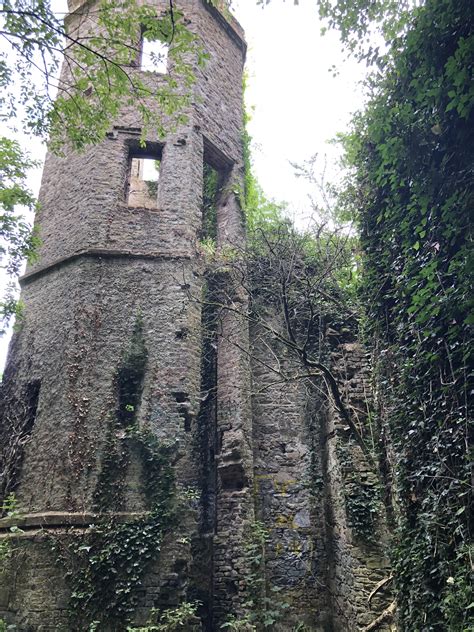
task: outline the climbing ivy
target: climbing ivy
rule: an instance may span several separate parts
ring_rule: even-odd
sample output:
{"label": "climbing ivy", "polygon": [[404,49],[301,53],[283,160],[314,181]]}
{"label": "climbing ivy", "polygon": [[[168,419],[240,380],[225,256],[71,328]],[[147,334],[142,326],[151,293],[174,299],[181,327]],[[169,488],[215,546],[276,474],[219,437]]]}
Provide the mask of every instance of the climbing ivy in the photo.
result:
{"label": "climbing ivy", "polygon": [[386,56],[384,73],[371,78],[371,98],[365,111],[355,118],[352,132],[346,139],[346,159],[352,171],[348,189],[351,210],[359,219],[364,257],[361,292],[367,310],[366,331],[375,349],[378,362],[380,400],[386,422],[383,430],[392,446],[395,460],[398,525],[393,552],[401,629],[415,632],[468,630],[474,613],[469,595],[469,558],[471,490],[468,439],[469,366],[473,367],[469,328],[473,323],[470,288],[472,265],[469,216],[473,200],[472,195],[474,144],[474,84],[471,79],[474,59],[474,5],[468,0],[429,0],[411,11],[404,30],[392,44],[392,53]]}
{"label": "climbing ivy", "polygon": [[173,632],[185,629],[187,625],[198,622],[197,612],[201,602],[182,602],[179,607],[167,609],[163,612],[153,610],[145,627],[137,628],[127,628],[127,632]]}
{"label": "climbing ivy", "polygon": [[[163,538],[167,530],[176,519],[177,508],[174,472],[171,464],[175,450],[175,445],[161,443],[149,429],[137,427],[136,412],[140,402],[147,356],[142,319],[137,317],[128,349],[124,353],[116,378],[117,408],[111,415],[107,436],[102,449],[102,464],[94,497],[98,517],[96,524],[91,524],[83,537],[53,538],[52,543],[60,566],[66,569],[66,579],[70,588],[69,611],[71,630],[99,629],[105,624],[113,629],[123,629],[130,621],[137,605],[143,578],[152,564],[158,562]],[[137,458],[140,465],[143,512],[136,515],[135,520],[128,515],[125,522],[119,512],[124,510],[124,486],[127,469],[132,458]]]}
{"label": "climbing ivy", "polygon": [[376,543],[380,536],[378,530],[378,518],[380,514],[380,503],[376,487],[372,482],[362,481],[353,476],[352,478],[344,481],[344,490],[346,510],[350,526],[355,537],[360,539],[367,544]]}
{"label": "climbing ivy", "polygon": [[221,629],[249,632],[274,629],[275,625],[282,622],[283,614],[290,605],[277,596],[279,589],[275,587],[269,589],[266,583],[265,566],[266,550],[270,534],[263,523],[256,521],[248,525],[244,546],[247,570],[243,579],[246,587],[247,599],[244,603],[245,614],[241,617],[229,616],[226,622],[221,625]]}
{"label": "climbing ivy", "polygon": [[143,454],[142,479],[142,488],[148,511],[134,520],[121,523],[119,515],[114,514],[90,526],[86,535],[79,539],[73,536],[65,545],[58,540],[53,542],[60,564],[66,568],[66,578],[71,590],[69,605],[72,630],[83,630],[87,624],[93,623],[97,625],[105,623],[119,627],[130,621],[136,606],[143,577],[152,564],[158,560],[164,535],[166,531],[174,521],[176,509],[174,486],[174,476],[170,461],[173,448],[160,444],[151,433],[130,429],[125,440],[137,447]]}
{"label": "climbing ivy", "polygon": [[[9,535],[18,535],[24,532],[14,523],[20,518],[20,514],[18,510],[16,497],[14,493],[10,493],[4,500],[0,507],[0,515],[3,517],[8,518],[10,523],[9,530]],[[7,570],[15,552],[15,547],[13,546],[11,538],[5,538],[0,541],[0,576]]]}

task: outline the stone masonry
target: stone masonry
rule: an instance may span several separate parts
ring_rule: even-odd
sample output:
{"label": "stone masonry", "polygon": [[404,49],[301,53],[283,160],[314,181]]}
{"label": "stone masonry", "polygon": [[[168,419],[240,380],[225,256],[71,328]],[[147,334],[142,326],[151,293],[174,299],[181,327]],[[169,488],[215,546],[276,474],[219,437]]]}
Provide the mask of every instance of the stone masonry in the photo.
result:
{"label": "stone masonry", "polygon": [[[322,380],[308,379],[289,381],[281,376],[305,373],[286,345],[279,344],[260,326],[251,327],[254,454],[254,486],[256,515],[265,525],[269,533],[266,556],[267,591],[277,587],[278,602],[287,604],[284,630],[293,629],[303,622],[309,629],[323,632],[363,630],[391,603],[390,594],[384,589],[368,601],[373,589],[391,573],[385,554],[388,539],[384,512],[376,477],[360,448],[353,441],[330,398]],[[347,334],[338,334],[336,340],[328,339],[328,363],[337,380],[347,406],[361,428],[366,427],[371,404],[371,383],[368,356],[356,341],[346,342]],[[267,306],[265,324],[270,330],[283,331],[282,317]],[[386,631],[393,629],[386,622],[375,629]],[[364,531],[366,520],[370,534]],[[365,491],[360,505],[356,502]]]}
{"label": "stone masonry", "polygon": [[[42,243],[38,260],[21,279],[24,318],[12,341],[2,387],[1,462],[3,497],[14,492],[19,513],[0,522],[0,542],[13,544],[0,577],[0,618],[20,632],[72,630],[69,583],[52,542],[86,541],[92,524],[113,515],[118,524],[131,524],[147,508],[140,482],[145,466],[134,452],[120,465],[120,449],[111,456],[110,443],[125,445],[127,439],[116,423],[120,374],[135,345],[144,350],[141,377],[135,381],[134,404],[126,406],[136,425],[172,451],[177,490],[189,499],[176,525],[166,533],[158,559],[143,578],[131,622],[144,626],[153,608],[175,607],[184,601],[200,600],[199,621],[188,629],[218,630],[230,615],[243,619],[249,612],[249,534],[256,521],[268,530],[260,588],[268,603],[277,600],[282,608],[274,629],[336,632],[362,630],[387,604],[374,599],[370,609],[366,597],[388,570],[382,546],[359,542],[351,525],[346,497],[355,483],[373,484],[373,474],[355,447],[349,447],[337,415],[320,393],[322,386],[312,383],[272,384],[271,362],[293,362],[284,349],[269,347],[245,319],[246,299],[236,291],[225,299],[237,309],[224,311],[217,325],[200,299],[209,288],[199,243],[203,224],[203,164],[210,165],[219,175],[216,228],[218,252],[245,245],[245,224],[237,193],[243,184],[242,125],[242,77],[246,48],[243,31],[231,15],[205,0],[182,0],[176,4],[210,56],[206,66],[197,69],[186,122],[162,139],[150,132],[145,148],[139,144],[142,123],[134,108],[125,109],[112,125],[105,141],[79,154],[66,150],[63,157],[48,154],[43,171],[38,222]],[[344,346],[334,354],[334,368],[354,407],[360,410],[370,386],[365,357],[359,346]],[[120,485],[120,504],[98,502],[101,482],[112,457]],[[84,12],[93,11],[95,3],[71,0],[66,25],[72,30],[82,29]],[[143,159],[159,160],[159,178],[149,187],[138,170]],[[146,72],[150,86],[163,80],[159,74]],[[126,630],[103,622],[99,630]],[[168,8],[166,0],[155,0],[159,8]],[[220,280],[225,286],[228,272],[223,270]]]}

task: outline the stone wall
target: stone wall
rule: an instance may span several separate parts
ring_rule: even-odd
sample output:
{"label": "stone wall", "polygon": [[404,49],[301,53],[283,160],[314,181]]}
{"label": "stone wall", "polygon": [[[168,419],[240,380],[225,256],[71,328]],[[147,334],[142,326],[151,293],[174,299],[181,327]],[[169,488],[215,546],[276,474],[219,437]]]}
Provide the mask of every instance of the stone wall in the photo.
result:
{"label": "stone wall", "polygon": [[[141,402],[137,410],[138,423],[149,424],[160,439],[176,441],[185,455],[190,441],[177,397],[181,392],[189,404],[189,415],[195,419],[199,405],[199,383],[197,379],[199,363],[199,308],[188,297],[188,285],[196,281],[189,261],[159,260],[119,257],[103,257],[99,259],[84,257],[71,264],[60,267],[24,286],[25,318],[10,355],[10,371],[15,368],[13,385],[39,380],[40,390],[32,439],[25,447],[24,463],[16,492],[22,510],[31,513],[47,511],[91,511],[107,429],[117,410],[116,377],[123,356],[127,353],[137,318],[143,322],[143,336],[148,355]],[[7,374],[3,390],[7,399],[10,382]],[[133,301],[124,301],[124,296],[133,296]],[[182,330],[191,332],[183,337]]]}
{"label": "stone wall", "polygon": [[[224,515],[230,499],[215,488],[210,519],[205,522],[200,451],[202,332],[201,324],[202,260],[198,245],[202,224],[203,160],[220,172],[223,185],[218,205],[218,244],[243,240],[243,215],[234,194],[242,179],[242,74],[246,46],[239,26],[202,0],[184,0],[175,4],[184,11],[189,27],[197,33],[209,55],[208,67],[198,70],[186,122],[162,139],[150,131],[144,148],[140,145],[141,121],[133,107],[126,108],[112,125],[105,141],[78,154],[66,149],[63,157],[48,154],[43,172],[38,223],[42,242],[38,261],[29,266],[21,284],[25,313],[21,328],[13,337],[2,389],[2,467],[7,463],[4,493],[15,492],[19,513],[29,523],[10,563],[29,578],[15,582],[15,592],[1,590],[0,616],[23,631],[68,629],[66,596],[53,590],[61,573],[41,537],[66,530],[69,538],[87,538],[89,523],[117,514],[131,520],[147,506],[140,481],[145,466],[128,444],[126,425],[128,416],[136,428],[150,432],[161,445],[172,446],[176,488],[192,495],[164,544],[158,567],[143,579],[144,590],[137,607],[137,622],[144,624],[152,606],[177,605],[182,599],[201,598],[203,617],[209,627],[213,596],[237,610],[239,603],[228,584],[215,590],[212,582],[202,586],[203,567],[213,572],[212,544],[219,514]],[[229,442],[241,442],[249,456],[248,364],[234,348],[222,342],[218,354],[222,368],[216,382],[222,453],[227,453]],[[127,194],[131,158],[139,156],[162,158],[155,207],[129,205]],[[143,363],[131,404],[123,401],[120,384],[139,331]],[[94,3],[74,4],[67,19],[68,29],[82,32],[88,25],[83,13],[94,12]],[[101,488],[109,467],[115,468],[108,499]],[[151,88],[164,80],[158,74],[142,73]],[[247,501],[239,510],[244,520],[252,509]],[[235,533],[233,554],[241,548],[241,535]],[[213,453],[207,468],[211,471],[221,457]],[[12,539],[7,520],[2,537]],[[240,335],[245,346],[245,324],[240,324]],[[159,0],[158,7],[168,8],[168,2]],[[219,558],[219,533],[214,547]],[[237,410],[240,424],[233,422]],[[8,589],[4,576],[0,583]]]}
{"label": "stone wall", "polygon": [[[282,322],[268,305],[265,312],[264,327],[251,327],[252,354],[253,415],[255,468],[254,484],[257,519],[262,521],[269,533],[265,564],[268,596],[274,604],[287,603],[278,629],[290,630],[299,623],[309,625],[312,630],[356,631],[371,623],[392,602],[385,589],[368,601],[370,594],[382,580],[390,576],[390,567],[385,554],[388,541],[385,515],[378,478],[374,470],[342,421],[322,379],[304,377],[308,372],[287,347],[268,334],[268,330],[282,331]],[[371,378],[367,354],[359,343],[345,343],[340,335],[341,342],[327,341],[329,365],[338,382],[345,403],[366,441],[370,442]],[[376,629],[389,630],[390,626],[381,625]],[[277,587],[279,592],[271,594],[271,587]],[[300,375],[298,380],[288,379],[293,375]]]}
{"label": "stone wall", "polygon": [[[390,566],[386,555],[388,544],[387,524],[380,483],[374,468],[355,441],[338,411],[331,407],[328,412],[326,423],[325,470],[326,496],[326,512],[328,524],[329,568],[328,584],[336,629],[348,630],[361,629],[375,619],[391,603],[390,592],[383,591],[368,602],[369,595],[379,583],[390,576]],[[358,342],[344,342],[342,337],[332,353],[333,372],[337,379],[346,406],[367,445],[372,449],[377,438],[370,427],[370,417],[373,409],[371,377],[368,352]],[[390,624],[378,626],[378,630],[391,630]]]}
{"label": "stone wall", "polygon": [[[216,200],[216,251],[222,255],[245,244],[244,219],[236,192],[242,188],[242,74],[246,46],[238,23],[203,0],[177,2],[210,56],[207,66],[197,69],[187,121],[163,139],[150,132],[144,149],[139,143],[141,124],[137,111],[129,107],[114,121],[104,142],[79,154],[66,150],[64,156],[47,155],[43,176],[38,224],[42,241],[39,260],[29,267],[21,282],[25,317],[13,338],[2,388],[2,423],[0,431],[4,495],[15,492],[20,515],[0,523],[0,541],[12,544],[0,582],[0,616],[20,632],[83,629],[70,616],[70,582],[57,547],[90,542],[95,522],[132,525],[149,509],[143,478],[154,466],[135,445],[129,432],[145,432],[169,452],[176,483],[173,500],[180,508],[139,585],[132,622],[143,626],[153,608],[173,607],[186,600],[200,600],[199,617],[205,630],[218,630],[230,615],[241,619],[252,614],[249,599],[276,613],[274,629],[290,632],[302,623],[315,632],[342,632],[363,629],[388,602],[374,597],[371,610],[366,600],[374,586],[390,572],[383,554],[384,517],[381,511],[373,523],[376,542],[360,539],[357,509],[358,493],[376,490],[376,477],[359,448],[353,445],[319,378],[280,380],[281,372],[299,371],[290,351],[247,320],[248,299],[230,264],[210,273],[201,254],[204,161],[220,174]],[[364,352],[357,344],[333,344],[332,365],[349,406],[366,429],[370,379]],[[128,198],[131,158],[161,159],[156,195]],[[256,525],[267,533],[258,569],[248,551]],[[83,14],[95,6],[75,3],[67,20],[70,29],[84,29]],[[102,620],[100,630],[121,630],[125,627]],[[279,327],[282,317],[268,305],[269,318]],[[143,73],[151,87],[164,79],[158,75]],[[227,305],[221,312],[208,303],[209,296]],[[22,533],[9,531],[18,523]]]}
{"label": "stone wall", "polygon": [[[321,624],[326,618],[328,606],[326,596],[326,531],[322,482],[322,462],[319,458],[323,417],[320,408],[320,395],[311,380],[286,381],[281,375],[294,373],[298,367],[287,348],[269,340],[265,332],[257,327],[250,330],[253,343],[252,360],[252,376],[255,468],[254,487],[257,518],[262,521],[269,533],[269,540],[266,553],[266,570],[269,597],[279,602],[286,602],[289,606],[284,615],[284,620],[295,625],[299,622],[315,625]],[[277,587],[280,592],[272,594],[271,587]]]}

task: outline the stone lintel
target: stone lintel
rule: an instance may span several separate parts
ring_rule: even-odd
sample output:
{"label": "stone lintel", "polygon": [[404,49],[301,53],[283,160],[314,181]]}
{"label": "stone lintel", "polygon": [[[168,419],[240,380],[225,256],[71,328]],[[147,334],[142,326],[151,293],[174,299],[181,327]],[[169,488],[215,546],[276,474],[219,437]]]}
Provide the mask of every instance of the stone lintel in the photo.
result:
{"label": "stone lintel", "polygon": [[21,529],[33,529],[53,527],[87,527],[95,523],[100,523],[107,519],[113,518],[117,522],[122,523],[134,521],[148,515],[146,512],[141,512],[89,513],[53,512],[46,512],[42,513],[26,514],[14,517],[7,517],[0,519],[0,531],[6,531],[14,527]]}
{"label": "stone lintel", "polygon": [[227,171],[231,169],[236,162],[230,158],[205,136],[203,136],[204,156],[204,161],[210,165],[210,166],[219,171]]}

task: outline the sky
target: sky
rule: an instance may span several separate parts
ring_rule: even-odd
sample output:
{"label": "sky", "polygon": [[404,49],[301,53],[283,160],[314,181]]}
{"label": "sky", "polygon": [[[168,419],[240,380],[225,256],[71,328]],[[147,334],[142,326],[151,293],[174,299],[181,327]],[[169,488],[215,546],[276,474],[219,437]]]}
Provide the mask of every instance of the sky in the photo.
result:
{"label": "sky", "polygon": [[[296,178],[290,163],[301,163],[317,153],[322,167],[325,155],[331,172],[336,173],[338,149],[327,143],[339,133],[346,130],[353,112],[363,105],[363,93],[360,83],[365,75],[365,67],[352,60],[345,60],[337,34],[333,32],[320,35],[320,24],[315,0],[302,0],[295,7],[292,0],[273,0],[264,8],[256,6],[255,0],[234,0],[235,14],[245,30],[248,43],[247,69],[248,81],[246,101],[252,115],[249,128],[253,141],[253,156],[256,175],[266,194],[278,201],[285,200],[300,221],[308,216],[307,188],[302,180]],[[339,72],[335,78],[330,70],[333,64]]]}
{"label": "sky", "polygon": [[[338,133],[346,130],[353,112],[363,105],[363,93],[360,83],[364,76],[364,67],[351,60],[344,60],[337,34],[332,32],[321,36],[315,0],[300,0],[296,7],[292,0],[272,0],[266,7],[257,6],[256,0],[233,0],[234,13],[245,30],[248,47],[246,70],[247,76],[246,105],[251,115],[249,130],[252,137],[252,153],[255,173],[266,195],[279,202],[286,201],[289,206],[289,212],[299,225],[304,225],[309,216],[308,196],[312,191],[301,178],[297,178],[290,163],[302,163],[318,153],[318,164],[322,165],[326,157],[329,174],[337,178],[337,148],[327,143]],[[44,159],[44,146],[34,139],[18,138],[36,159]],[[41,168],[31,172],[30,187],[38,194],[41,178]],[[6,360],[7,336],[0,340],[0,370]],[[334,64],[339,72],[336,76],[329,70]]]}

